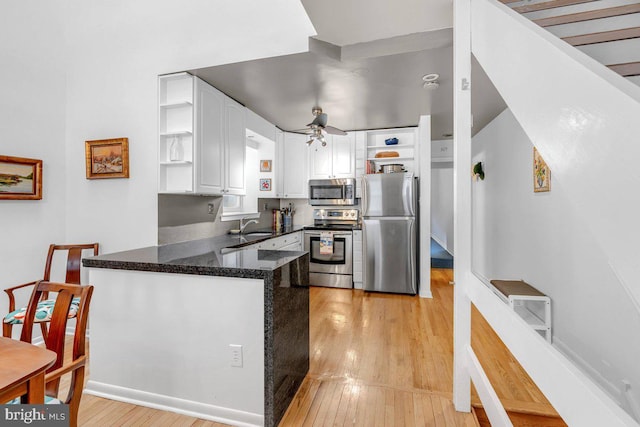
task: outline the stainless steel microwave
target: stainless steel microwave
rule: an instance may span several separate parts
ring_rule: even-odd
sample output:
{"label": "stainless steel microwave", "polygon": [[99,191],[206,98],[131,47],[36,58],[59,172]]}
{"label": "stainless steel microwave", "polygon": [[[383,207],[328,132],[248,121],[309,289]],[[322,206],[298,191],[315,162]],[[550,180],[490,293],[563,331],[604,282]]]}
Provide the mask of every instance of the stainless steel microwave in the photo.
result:
{"label": "stainless steel microwave", "polygon": [[343,179],[331,179],[309,180],[309,204],[314,206],[333,205],[347,206],[356,204],[355,192],[356,186],[356,180],[353,178],[347,178]]}

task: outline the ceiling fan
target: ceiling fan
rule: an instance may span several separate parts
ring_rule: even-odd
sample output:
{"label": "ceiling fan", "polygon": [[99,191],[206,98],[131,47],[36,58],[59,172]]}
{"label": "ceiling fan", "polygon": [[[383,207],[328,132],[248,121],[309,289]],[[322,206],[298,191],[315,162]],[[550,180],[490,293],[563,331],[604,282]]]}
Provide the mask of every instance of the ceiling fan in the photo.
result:
{"label": "ceiling fan", "polygon": [[327,126],[328,117],[326,113],[323,113],[322,108],[315,106],[312,109],[312,113],[314,117],[313,121],[307,125],[308,129],[300,130],[311,137],[306,144],[311,145],[316,140],[321,141],[322,146],[326,146],[326,141],[323,134],[323,131],[329,134],[340,135],[346,135],[346,132],[332,126]]}

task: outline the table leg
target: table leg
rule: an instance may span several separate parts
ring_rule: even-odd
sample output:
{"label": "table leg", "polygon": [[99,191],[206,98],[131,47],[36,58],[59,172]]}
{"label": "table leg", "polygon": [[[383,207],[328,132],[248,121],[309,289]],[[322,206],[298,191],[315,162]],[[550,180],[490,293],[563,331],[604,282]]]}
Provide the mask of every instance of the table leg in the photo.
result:
{"label": "table leg", "polygon": [[21,403],[36,404],[43,404],[44,402],[45,380],[44,382],[45,375],[43,371],[28,380],[27,385],[27,394],[21,397]]}

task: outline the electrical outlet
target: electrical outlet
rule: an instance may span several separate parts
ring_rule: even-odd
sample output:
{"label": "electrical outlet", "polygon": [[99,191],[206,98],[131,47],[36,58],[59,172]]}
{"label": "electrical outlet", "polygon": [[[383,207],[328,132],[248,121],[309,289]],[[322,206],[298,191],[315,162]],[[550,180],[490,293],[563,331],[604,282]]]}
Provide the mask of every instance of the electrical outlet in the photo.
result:
{"label": "electrical outlet", "polygon": [[208,214],[209,214],[213,215],[214,213],[214,204],[210,203],[206,206],[208,206]]}
{"label": "electrical outlet", "polygon": [[231,358],[230,362],[232,367],[242,367],[243,365],[243,350],[242,345],[231,344],[229,345],[230,349],[230,358]]}

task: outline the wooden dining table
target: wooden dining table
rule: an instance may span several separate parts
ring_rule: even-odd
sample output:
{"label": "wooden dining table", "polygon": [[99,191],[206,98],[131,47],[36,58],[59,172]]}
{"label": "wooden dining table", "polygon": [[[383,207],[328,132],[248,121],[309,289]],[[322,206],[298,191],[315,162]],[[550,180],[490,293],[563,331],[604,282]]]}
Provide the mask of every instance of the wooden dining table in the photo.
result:
{"label": "wooden dining table", "polygon": [[24,396],[21,403],[38,404],[44,403],[45,387],[45,371],[56,361],[56,353],[46,348],[0,336],[0,404],[3,404],[17,397]]}

